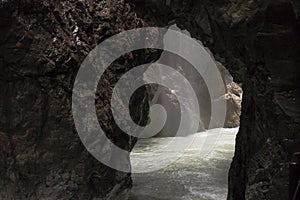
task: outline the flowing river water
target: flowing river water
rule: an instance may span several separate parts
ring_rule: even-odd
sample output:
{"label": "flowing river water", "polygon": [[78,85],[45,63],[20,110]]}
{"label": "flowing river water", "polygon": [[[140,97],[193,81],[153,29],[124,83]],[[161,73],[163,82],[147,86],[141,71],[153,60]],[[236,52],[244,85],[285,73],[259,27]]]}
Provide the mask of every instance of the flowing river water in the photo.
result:
{"label": "flowing river water", "polygon": [[[176,161],[166,167],[156,171],[141,173],[132,173],[133,185],[129,200],[224,200],[227,196],[227,183],[228,171],[234,154],[235,138],[239,128],[227,129],[223,128],[221,129],[213,129],[205,132],[197,133],[191,136],[185,137],[140,139],[134,148],[131,154],[131,160],[133,169],[142,167],[153,166],[158,165],[169,159],[175,154],[176,148],[165,150],[169,152],[162,152],[163,147],[169,144],[171,140],[180,145],[189,142],[191,138],[194,138],[192,145],[185,149],[183,155]],[[208,134],[214,141],[208,144],[204,144],[205,139]],[[200,149],[207,151],[204,157],[201,153]],[[160,149],[160,151],[155,150]]]}

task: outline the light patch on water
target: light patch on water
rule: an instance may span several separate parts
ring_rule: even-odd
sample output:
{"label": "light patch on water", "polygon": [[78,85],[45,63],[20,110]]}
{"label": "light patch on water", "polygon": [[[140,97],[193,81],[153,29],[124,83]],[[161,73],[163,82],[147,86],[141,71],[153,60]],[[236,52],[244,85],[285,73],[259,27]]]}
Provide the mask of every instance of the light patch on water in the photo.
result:
{"label": "light patch on water", "polygon": [[[238,128],[230,129],[220,129],[215,129],[195,134],[188,137],[170,138],[154,138],[139,140],[131,155],[132,167],[144,166],[151,167],[151,162],[153,166],[162,163],[156,163],[166,161],[176,154],[176,148],[164,152],[163,147],[172,142],[179,145],[183,142],[190,142],[189,140],[193,138],[193,143],[184,152],[182,157],[167,167],[157,171],[146,173],[132,174],[133,184],[130,200],[221,200],[226,199],[227,193],[227,182],[228,172],[234,152],[235,142],[235,138]],[[214,137],[217,141],[212,143],[214,147],[207,147],[210,145],[204,143],[205,139],[208,135]],[[203,148],[209,149],[208,154],[202,155]]]}

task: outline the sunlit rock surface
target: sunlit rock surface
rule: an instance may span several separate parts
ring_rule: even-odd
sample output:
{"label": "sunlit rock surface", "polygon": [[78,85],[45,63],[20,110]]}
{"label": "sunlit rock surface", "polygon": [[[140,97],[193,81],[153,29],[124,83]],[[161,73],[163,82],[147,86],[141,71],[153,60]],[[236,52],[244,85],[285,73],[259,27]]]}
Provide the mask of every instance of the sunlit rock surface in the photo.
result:
{"label": "sunlit rock surface", "polygon": [[233,82],[226,85],[227,91],[226,95],[225,96],[227,103],[227,109],[226,118],[224,126],[226,128],[231,128],[238,127],[240,124],[240,118],[242,102],[242,95],[243,93],[241,87],[236,83]]}

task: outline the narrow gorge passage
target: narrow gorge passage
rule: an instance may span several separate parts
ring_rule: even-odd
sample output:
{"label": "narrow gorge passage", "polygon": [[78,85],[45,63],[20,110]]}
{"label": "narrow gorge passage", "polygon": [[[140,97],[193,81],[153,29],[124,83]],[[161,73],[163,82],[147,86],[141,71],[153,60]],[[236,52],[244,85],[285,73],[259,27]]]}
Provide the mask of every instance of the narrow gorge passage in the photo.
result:
{"label": "narrow gorge passage", "polygon": [[[132,168],[133,187],[130,195],[130,200],[221,200],[226,199],[228,190],[228,184],[227,180],[229,168],[234,154],[235,144],[235,138],[239,128],[239,118],[241,110],[242,92],[240,85],[234,82],[233,78],[228,71],[220,62],[216,61],[209,49],[204,46],[200,40],[195,41],[203,48],[204,54],[192,54],[193,51],[189,51],[191,47],[182,34],[178,44],[178,48],[189,53],[192,60],[202,56],[202,61],[205,60],[203,55],[206,55],[217,70],[218,74],[223,82],[219,85],[215,83],[213,88],[207,85],[205,78],[210,77],[211,79],[215,78],[206,73],[202,75],[197,74],[196,67],[180,57],[164,51],[157,62],[165,64],[172,67],[183,74],[197,96],[200,112],[198,113],[193,109],[193,99],[191,94],[187,92],[181,93],[178,91],[185,91],[188,87],[187,82],[179,83],[179,79],[175,73],[162,74],[157,68],[149,69],[151,73],[145,73],[144,80],[151,79],[156,70],[158,71],[156,79],[161,79],[161,82],[171,81],[176,89],[172,90],[168,88],[159,87],[152,90],[154,97],[151,103],[153,105],[158,104],[163,106],[168,114],[166,122],[162,130],[152,138],[143,139],[139,138],[130,156]],[[225,100],[226,105],[223,122],[220,116],[212,116],[213,102],[217,102],[221,99]],[[178,134],[178,124],[183,122],[188,124],[191,128],[193,121],[197,116],[199,114],[200,120],[198,128],[195,132],[188,128],[183,134]],[[190,32],[180,29],[176,24],[169,27],[170,29],[175,30],[190,36]],[[226,92],[212,98],[211,91],[222,89]],[[162,114],[156,113],[153,119],[160,119],[157,121],[163,121]],[[172,45],[174,41],[165,39],[163,44],[166,46]],[[184,109],[189,115],[185,118],[181,118]],[[204,67],[209,64],[205,63],[198,63]],[[155,127],[161,127],[157,123]],[[180,105],[179,99],[183,100]],[[165,34],[168,35],[170,30]]]}
{"label": "narrow gorge passage", "polygon": [[[220,128],[210,130],[185,137],[167,138],[160,138],[140,139],[134,148],[131,157],[132,168],[147,166],[153,164],[159,160],[168,160],[177,152],[166,152],[162,150],[163,146],[168,144],[172,140],[176,140],[181,144],[188,141],[195,136],[193,144],[186,150],[181,158],[167,167],[157,171],[146,173],[138,173],[132,174],[133,186],[129,200],[222,200],[226,199],[228,186],[227,181],[230,164],[234,153],[235,137],[239,128]],[[216,143],[209,154],[206,156],[201,155],[202,148],[211,148],[210,144],[203,145],[207,134],[216,136]]]}

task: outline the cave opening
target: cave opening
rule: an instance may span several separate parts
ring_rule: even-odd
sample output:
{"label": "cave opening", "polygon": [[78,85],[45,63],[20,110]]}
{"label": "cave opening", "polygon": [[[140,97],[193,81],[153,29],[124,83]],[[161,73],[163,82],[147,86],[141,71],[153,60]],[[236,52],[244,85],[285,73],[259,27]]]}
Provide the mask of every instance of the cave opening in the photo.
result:
{"label": "cave opening", "polygon": [[[199,39],[230,72],[237,83],[243,82],[243,105],[239,132],[236,137],[235,155],[229,171],[228,192],[228,200],[287,199],[298,199],[299,190],[300,114],[299,60],[300,50],[300,5],[297,0],[287,1],[280,0],[266,1],[240,0],[225,1],[173,0],[128,0],[92,1],[88,0],[76,1],[48,1],[2,0],[0,4],[1,27],[0,60],[1,75],[0,82],[1,103],[0,144],[0,199],[82,199],[127,199],[129,190],[132,184],[130,171],[117,170],[128,163],[129,153],[134,142],[115,125],[109,104],[113,85],[124,72],[134,67],[134,54],[132,53],[115,63],[99,85],[100,93],[96,102],[99,123],[113,142],[127,152],[121,159],[113,159],[114,167],[95,159],[78,136],[72,115],[72,90],[75,77],[82,63],[93,48],[115,34],[136,28],[153,26],[163,27],[176,23],[180,28],[189,30],[193,38]],[[185,165],[194,161],[193,156],[188,156],[188,161],[173,166],[169,173],[158,171],[156,177],[166,178],[159,184],[144,174],[133,175],[132,199],[140,199],[139,192],[142,187],[144,192],[150,191],[157,196],[144,195],[142,199],[165,199],[161,191],[165,188],[172,197],[182,199],[192,194],[199,195],[198,188],[208,188],[209,184],[186,187],[189,178],[193,183],[205,179],[209,180],[208,174],[202,173],[199,178],[195,175],[202,172],[198,167],[206,165],[212,166],[213,160],[203,159],[192,167],[196,173]],[[104,154],[110,156],[114,146],[107,143],[99,145],[98,140],[88,140],[92,145],[104,150]],[[173,139],[172,132],[162,132],[160,137],[150,138],[161,141]],[[213,188],[199,192],[203,195],[209,191],[221,191],[224,197],[226,188]],[[177,92],[166,90],[166,96],[159,96],[158,101],[163,101]],[[87,114],[79,122],[89,125],[91,115]],[[134,116],[140,116],[140,104],[135,104]],[[206,134],[211,130],[188,134],[198,136]],[[223,149],[214,148],[214,154],[228,152]],[[91,96],[90,92],[86,91],[77,97]],[[207,129],[207,121],[203,119],[202,128]],[[93,126],[84,131],[96,131]],[[176,98],[171,106],[177,108]],[[139,149],[137,144],[131,156]],[[218,197],[206,195],[209,200]],[[140,150],[153,147],[148,145]],[[163,157],[166,161],[172,157]],[[142,164],[148,160],[139,160]],[[194,117],[186,117],[187,121]],[[226,172],[221,176],[226,178]],[[153,159],[158,157],[152,154]],[[212,180],[218,183],[219,179]]]}
{"label": "cave opening", "polygon": [[[179,86],[174,90],[160,85],[156,85],[151,87],[152,99],[149,106],[158,104],[163,106],[167,114],[167,118],[163,127],[157,134],[149,138],[139,138],[130,155],[132,171],[133,186],[130,193],[129,200],[139,200],[188,199],[192,200],[205,199],[225,199],[228,192],[228,178],[229,168],[234,154],[235,144],[235,137],[239,129],[242,100],[243,93],[241,84],[234,82],[233,78],[227,69],[219,62],[214,57],[210,50],[203,45],[200,41],[197,41],[205,50],[209,55],[217,68],[224,84],[218,87],[224,87],[225,93],[217,98],[211,100],[210,91],[203,77],[199,75],[191,63],[177,55],[167,51],[163,51],[157,62],[170,66],[184,75],[196,94],[200,110],[200,119],[196,133],[189,129],[182,135],[177,132],[182,119],[180,117],[183,109],[188,110],[189,116],[185,120],[190,123],[197,114],[190,106],[192,103],[187,93],[181,93],[181,95],[185,95],[183,99],[184,103],[180,105],[177,90],[185,90],[187,83]],[[212,118],[212,101],[217,101],[222,97],[226,102],[226,112],[224,121]],[[170,79],[175,85],[177,82],[176,75],[171,73],[166,76],[162,75],[159,78],[163,80]],[[179,29],[175,23],[168,28],[178,31],[190,36],[189,31]],[[163,120],[162,113],[157,112],[153,118],[159,121]],[[183,42],[179,47],[183,49],[189,49]],[[177,146],[185,146],[185,150],[179,151]],[[146,74],[144,80],[150,79]]]}

